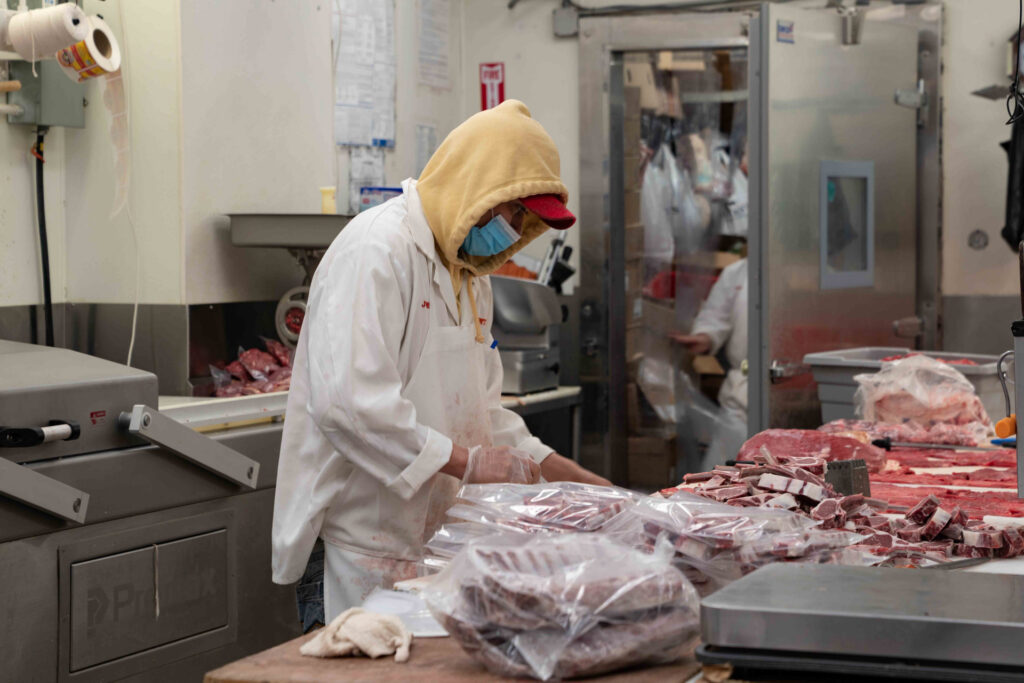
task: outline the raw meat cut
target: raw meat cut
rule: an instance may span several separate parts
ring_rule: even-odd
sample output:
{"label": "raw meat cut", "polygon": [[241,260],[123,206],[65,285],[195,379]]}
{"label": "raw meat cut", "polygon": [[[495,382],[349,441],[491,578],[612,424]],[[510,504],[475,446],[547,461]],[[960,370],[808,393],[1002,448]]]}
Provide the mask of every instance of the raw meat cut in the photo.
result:
{"label": "raw meat cut", "polygon": [[[886,454],[887,463],[891,462],[908,467],[936,467],[969,466],[1016,468],[1016,452],[1011,449],[994,449],[983,451],[959,451],[944,449],[894,449]],[[889,468],[888,463],[882,470],[884,471]]]}
{"label": "raw meat cut", "polygon": [[[972,360],[963,358],[959,359],[954,359],[932,358],[941,363],[950,365],[971,366],[976,366],[979,364]],[[882,362],[891,362],[922,355],[918,353],[908,353],[910,354],[894,355],[888,356],[881,359]]]}
{"label": "raw meat cut", "polygon": [[872,493],[877,497],[888,500],[891,506],[913,506],[924,496],[933,495],[941,500],[943,506],[949,509],[958,506],[966,513],[975,518],[981,518],[987,516],[1024,517],[1024,500],[1017,499],[1016,492],[1006,491],[975,491],[923,486],[902,486],[872,481]]}
{"label": "raw meat cut", "polygon": [[868,433],[871,440],[880,439],[888,439],[894,442],[974,446],[985,445],[988,441],[984,434],[980,435],[975,425],[962,425],[938,424],[927,427],[912,422],[893,424],[877,421],[841,419],[819,426],[818,431],[833,434],[848,434],[852,432]]}
{"label": "raw meat cut", "polygon": [[281,367],[291,367],[293,351],[284,344],[279,341],[271,339],[263,339],[266,349],[272,354],[274,358]]}
{"label": "raw meat cut", "polygon": [[248,349],[240,353],[239,357],[239,361],[253,378],[259,380],[265,380],[276,370],[280,367],[275,360],[274,356],[258,349]]}
{"label": "raw meat cut", "polygon": [[864,459],[870,471],[877,471],[885,460],[885,452],[878,448],[848,436],[827,433],[814,430],[771,429],[759,433],[744,443],[737,456],[737,460],[746,461],[754,460],[754,455],[766,455],[780,464],[797,466],[806,468],[809,463],[808,457],[828,461],[837,460]]}

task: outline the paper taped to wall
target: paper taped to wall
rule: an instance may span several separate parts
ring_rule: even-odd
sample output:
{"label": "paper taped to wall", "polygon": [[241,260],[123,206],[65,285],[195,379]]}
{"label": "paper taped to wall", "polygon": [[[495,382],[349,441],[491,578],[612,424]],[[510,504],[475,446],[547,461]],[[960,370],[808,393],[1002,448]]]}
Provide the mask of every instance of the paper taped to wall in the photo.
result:
{"label": "paper taped to wall", "polygon": [[396,56],[394,42],[394,3],[375,0],[336,0],[333,16],[333,33],[335,44],[335,138],[338,145],[359,145],[393,147],[395,138],[395,106]]}
{"label": "paper taped to wall", "polygon": [[351,147],[350,152],[349,177],[349,207],[351,215],[357,214],[360,210],[361,187],[377,187],[385,185],[384,168],[384,150],[379,148],[361,147]]}

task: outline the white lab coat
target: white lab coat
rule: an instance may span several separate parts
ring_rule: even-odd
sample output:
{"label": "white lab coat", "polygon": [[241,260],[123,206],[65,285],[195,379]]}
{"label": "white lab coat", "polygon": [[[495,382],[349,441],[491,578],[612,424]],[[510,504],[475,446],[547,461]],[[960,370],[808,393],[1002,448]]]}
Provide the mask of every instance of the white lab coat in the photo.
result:
{"label": "white lab coat", "polygon": [[718,396],[721,406],[746,422],[748,399],[748,378],[741,372],[741,365],[748,355],[748,263],[746,258],[726,267],[713,287],[694,323],[691,334],[706,333],[711,339],[712,347],[710,353],[714,354],[724,347],[726,357],[730,366]]}
{"label": "white lab coat", "polygon": [[[520,416],[500,406],[501,363],[490,333],[493,301],[487,276],[462,286],[460,315],[449,273],[439,258],[412,179],[403,183],[404,194],[355,217],[331,245],[315,274],[295,358],[279,463],[273,525],[273,581],[284,584],[299,580],[317,535],[325,539],[327,599],[336,613],[390,578],[406,575],[450,503],[458,481],[438,472],[448,462],[453,442],[466,447],[480,444],[507,445],[526,452],[539,463],[553,450],[529,433]],[[475,343],[469,290],[474,293],[486,343]]]}

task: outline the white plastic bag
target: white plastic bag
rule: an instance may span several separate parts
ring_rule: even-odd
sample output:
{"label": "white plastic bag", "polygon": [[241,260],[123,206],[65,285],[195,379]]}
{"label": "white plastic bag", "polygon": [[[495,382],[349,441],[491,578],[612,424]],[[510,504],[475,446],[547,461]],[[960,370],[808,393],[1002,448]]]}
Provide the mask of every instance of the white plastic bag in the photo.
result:
{"label": "white plastic bag", "polygon": [[983,443],[992,433],[991,422],[971,382],[954,367],[923,355],[912,355],[900,360],[883,364],[879,373],[855,375],[859,387],[855,395],[856,411],[864,420],[892,424],[913,423],[939,436],[945,426],[961,432],[966,428],[974,433],[977,443]]}
{"label": "white plastic bag", "polygon": [[472,541],[424,591],[423,596],[435,617],[472,657],[496,674],[545,680],[595,675],[631,666],[671,662],[681,657],[699,636],[699,599],[693,587],[671,563],[667,553],[646,554],[596,534],[541,535],[499,535]]}
{"label": "white plastic bag", "polygon": [[641,189],[641,216],[644,227],[644,260],[652,265],[649,270],[656,271],[671,264],[674,254],[672,210],[673,192],[671,183],[670,170],[675,165],[675,161],[667,147],[663,145],[655,154],[645,169]]}

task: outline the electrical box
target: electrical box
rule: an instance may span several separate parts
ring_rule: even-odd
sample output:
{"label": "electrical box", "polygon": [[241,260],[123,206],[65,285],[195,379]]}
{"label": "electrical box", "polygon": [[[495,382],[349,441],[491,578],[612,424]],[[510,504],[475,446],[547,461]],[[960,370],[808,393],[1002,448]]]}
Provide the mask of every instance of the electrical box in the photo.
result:
{"label": "electrical box", "polygon": [[10,78],[21,81],[22,90],[8,93],[8,103],[23,106],[24,112],[21,116],[8,115],[8,123],[38,126],[59,126],[77,128],[85,128],[85,84],[74,82],[65,75],[55,60],[41,60],[36,63],[37,76],[33,76],[31,63],[24,61],[9,61]]}

